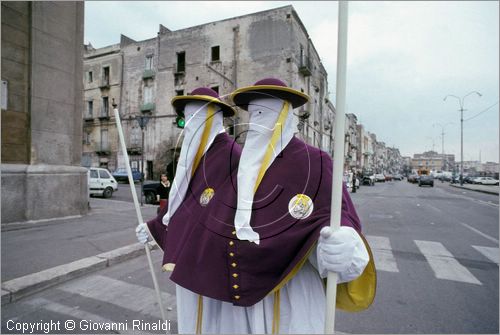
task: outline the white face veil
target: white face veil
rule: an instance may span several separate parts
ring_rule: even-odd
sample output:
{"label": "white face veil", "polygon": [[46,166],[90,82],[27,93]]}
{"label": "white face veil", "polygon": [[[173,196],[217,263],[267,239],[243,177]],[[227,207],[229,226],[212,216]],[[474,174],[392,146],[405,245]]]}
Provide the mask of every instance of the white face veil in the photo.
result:
{"label": "white face veil", "polygon": [[254,231],[250,225],[254,195],[266,171],[275,159],[291,140],[297,128],[297,122],[292,111],[292,105],[287,101],[276,98],[260,98],[251,101],[248,106],[249,118],[249,127],[239,164],[237,178],[238,187],[237,206],[234,223],[237,237],[241,240],[246,240],[259,244],[260,240],[258,233]]}
{"label": "white face veil", "polygon": [[162,220],[164,225],[168,225],[170,219],[181,204],[184,199],[191,179],[202,157],[211,145],[217,134],[224,131],[223,122],[223,114],[220,110],[220,107],[215,104],[201,101],[195,101],[186,103],[184,113],[186,122],[184,130],[184,137],[174,179],[170,190],[168,202],[168,210]]}

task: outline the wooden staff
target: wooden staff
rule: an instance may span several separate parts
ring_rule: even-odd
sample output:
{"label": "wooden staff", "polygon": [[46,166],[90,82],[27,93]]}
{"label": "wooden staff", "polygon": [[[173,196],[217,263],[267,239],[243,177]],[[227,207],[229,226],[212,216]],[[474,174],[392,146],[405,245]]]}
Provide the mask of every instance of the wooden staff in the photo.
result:
{"label": "wooden staff", "polygon": [[[131,169],[125,141],[119,113],[117,106],[113,98],[113,104],[114,114],[118,131],[120,142],[122,150],[125,160],[125,166],[127,171],[128,179],[136,211],[137,216],[138,224],[144,223],[137,196],[134,182]],[[151,254],[148,243],[144,244],[150,271],[152,276],[153,282],[157,297],[158,303],[163,321],[167,322],[161,298],[160,290],[154,269],[152,261]]]}
{"label": "wooden staff", "polygon": [[[340,228],[343,178],[344,152],[344,141],[346,86],[347,33],[348,21],[348,1],[339,1],[338,12],[338,37],[337,60],[336,93],[336,104],[334,151],[332,182],[331,212],[330,219],[331,229],[334,231]],[[338,277],[337,273],[329,272],[327,280],[326,306],[325,323],[325,334],[334,334],[335,317],[336,295],[337,283]]]}

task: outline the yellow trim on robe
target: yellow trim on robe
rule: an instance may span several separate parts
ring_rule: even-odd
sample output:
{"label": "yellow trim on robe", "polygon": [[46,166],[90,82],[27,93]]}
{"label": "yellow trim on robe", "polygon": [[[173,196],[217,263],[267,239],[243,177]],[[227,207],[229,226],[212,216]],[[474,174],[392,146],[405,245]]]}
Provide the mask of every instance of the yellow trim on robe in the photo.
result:
{"label": "yellow trim on robe", "polygon": [[282,109],[275,124],[274,130],[264,156],[262,162],[257,179],[255,184],[254,191],[254,195],[257,190],[266,172],[272,157],[272,155],[275,149],[276,144],[278,140],[282,135],[282,129],[284,129],[285,124],[286,120],[289,110],[289,105],[288,101],[284,101]]}
{"label": "yellow trim on robe", "polygon": [[205,148],[208,142],[208,138],[211,132],[212,125],[215,108],[213,104],[209,104],[207,113],[206,118],[206,122],[201,139],[199,147],[194,159],[191,174],[193,176],[205,152]]}
{"label": "yellow trim on robe", "polygon": [[166,272],[169,271],[170,271],[170,272],[174,270],[175,266],[175,264],[173,263],[167,263],[162,266],[162,271]]}

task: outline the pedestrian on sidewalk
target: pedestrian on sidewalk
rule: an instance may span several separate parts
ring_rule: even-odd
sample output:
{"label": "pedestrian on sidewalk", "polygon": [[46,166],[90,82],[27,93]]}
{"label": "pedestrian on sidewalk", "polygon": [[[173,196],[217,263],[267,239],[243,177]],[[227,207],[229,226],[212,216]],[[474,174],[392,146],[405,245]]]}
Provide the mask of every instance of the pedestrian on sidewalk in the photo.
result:
{"label": "pedestrian on sidewalk", "polygon": [[160,177],[160,183],[156,189],[157,193],[157,201],[159,204],[159,206],[157,210],[157,214],[167,205],[169,193],[170,191],[170,181],[169,181],[166,173],[162,173]]}
{"label": "pedestrian on sidewalk", "polygon": [[[166,270],[173,270],[171,278],[176,284],[179,333],[322,333],[324,325],[326,300],[323,281],[329,271],[337,272],[339,276],[337,307],[356,312],[366,308],[373,302],[375,286],[375,272],[367,243],[361,233],[361,224],[345,186],[343,192],[341,228],[333,234],[329,228],[331,195],[332,161],[326,153],[308,145],[294,136],[297,130],[296,118],[292,111],[309,101],[307,95],[287,87],[280,79],[266,78],[252,86],[239,89],[231,95],[235,104],[249,113],[248,130],[236,176],[232,173],[212,192],[200,194],[199,202],[186,200],[170,219],[164,262]],[[201,181],[194,176],[189,188],[195,189],[195,200],[202,188],[196,183]],[[207,162],[204,168],[212,168]]]}

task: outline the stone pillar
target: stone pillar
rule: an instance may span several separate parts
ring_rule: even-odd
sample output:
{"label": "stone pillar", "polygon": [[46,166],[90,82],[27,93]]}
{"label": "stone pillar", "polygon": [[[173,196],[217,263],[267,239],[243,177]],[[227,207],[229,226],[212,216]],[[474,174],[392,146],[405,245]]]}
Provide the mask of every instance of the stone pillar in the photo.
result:
{"label": "stone pillar", "polygon": [[2,101],[2,216],[2,223],[87,214],[88,208],[87,169],[80,167],[82,150],[82,128],[83,46],[84,2],[1,2],[2,9],[2,88],[6,88],[6,101]]}

